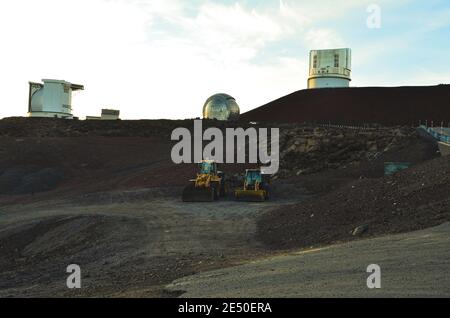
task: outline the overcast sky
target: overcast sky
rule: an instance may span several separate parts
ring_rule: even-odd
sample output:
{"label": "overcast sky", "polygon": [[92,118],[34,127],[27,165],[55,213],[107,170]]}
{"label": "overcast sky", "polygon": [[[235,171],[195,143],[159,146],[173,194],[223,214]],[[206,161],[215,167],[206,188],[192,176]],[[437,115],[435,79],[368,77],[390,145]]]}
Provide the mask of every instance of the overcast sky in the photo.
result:
{"label": "overcast sky", "polygon": [[[1,0],[0,6],[0,117],[27,115],[28,81],[39,81],[44,78],[62,79],[85,86],[85,91],[75,93],[73,102],[74,114],[83,118],[87,115],[99,115],[101,108],[116,108],[121,110],[122,118],[192,118],[200,116],[204,101],[212,94],[222,92],[235,96],[243,112],[259,106],[272,100],[306,87],[308,71],[308,54],[311,49],[350,47],[353,52],[352,86],[432,85],[450,82],[450,0],[398,0],[384,1],[344,0],[307,1],[295,0],[245,0],[239,1],[209,0]],[[376,3],[381,9],[381,29],[367,28],[368,4]]]}

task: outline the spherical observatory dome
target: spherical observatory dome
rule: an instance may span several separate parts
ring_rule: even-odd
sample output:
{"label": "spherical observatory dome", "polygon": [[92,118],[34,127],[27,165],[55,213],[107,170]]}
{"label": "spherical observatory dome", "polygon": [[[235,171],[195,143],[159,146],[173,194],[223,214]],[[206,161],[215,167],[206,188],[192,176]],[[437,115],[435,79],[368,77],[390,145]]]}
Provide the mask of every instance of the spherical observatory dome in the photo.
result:
{"label": "spherical observatory dome", "polygon": [[216,119],[222,121],[234,121],[238,120],[240,113],[240,109],[235,99],[229,95],[225,94],[217,94],[210,97],[206,102],[203,108],[203,115],[204,119]]}

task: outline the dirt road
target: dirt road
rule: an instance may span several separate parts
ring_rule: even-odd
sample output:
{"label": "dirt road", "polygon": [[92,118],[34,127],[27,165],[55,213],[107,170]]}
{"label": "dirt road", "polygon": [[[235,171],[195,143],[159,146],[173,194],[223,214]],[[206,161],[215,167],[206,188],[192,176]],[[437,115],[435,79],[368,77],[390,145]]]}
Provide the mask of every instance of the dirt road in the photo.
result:
{"label": "dirt road", "polygon": [[[71,201],[49,201],[4,207],[0,212],[0,297],[48,297],[93,296],[106,297],[110,296],[157,297],[178,295],[164,292],[163,286],[175,279],[202,271],[230,266],[263,254],[264,248],[255,238],[256,225],[255,218],[280,202],[247,204],[230,201],[202,204],[184,204],[176,197],[134,201],[129,199],[145,195],[145,189],[135,193],[101,194]],[[81,265],[83,288],[77,292],[66,289],[66,267],[70,264]],[[91,201],[104,203],[92,205]]]}
{"label": "dirt road", "polygon": [[[416,232],[337,245],[317,250],[304,251],[252,262],[244,265],[204,273],[180,279],[167,286],[170,291],[185,291],[182,297],[450,297],[450,222],[437,227]],[[378,264],[381,268],[381,289],[368,289],[366,281],[369,275],[366,271],[369,264]]]}

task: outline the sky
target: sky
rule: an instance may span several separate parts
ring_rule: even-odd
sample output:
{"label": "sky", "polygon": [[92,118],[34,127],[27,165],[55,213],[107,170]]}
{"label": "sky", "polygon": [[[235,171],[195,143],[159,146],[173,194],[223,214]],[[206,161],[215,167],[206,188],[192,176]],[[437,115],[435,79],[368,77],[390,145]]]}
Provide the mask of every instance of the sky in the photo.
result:
{"label": "sky", "polygon": [[[99,115],[102,108],[120,109],[123,119],[175,119],[200,117],[203,105],[207,98],[216,93],[226,93],[235,97],[243,113],[307,86],[309,51],[315,49],[352,48],[352,86],[379,86],[434,85],[450,82],[450,0],[342,0],[317,0],[313,1],[293,0],[85,0],[1,0],[0,5],[0,117],[26,116],[28,99],[28,82],[46,78],[61,79],[86,86],[84,91],[74,93],[73,100],[74,115],[81,117]],[[378,25],[368,24],[378,12],[380,17]]]}

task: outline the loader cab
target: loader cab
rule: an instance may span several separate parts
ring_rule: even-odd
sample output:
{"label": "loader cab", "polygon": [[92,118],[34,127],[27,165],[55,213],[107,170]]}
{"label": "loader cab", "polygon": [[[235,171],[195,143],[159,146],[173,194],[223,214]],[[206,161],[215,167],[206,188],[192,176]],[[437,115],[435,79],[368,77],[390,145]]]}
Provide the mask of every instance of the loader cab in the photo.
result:
{"label": "loader cab", "polygon": [[252,185],[256,183],[262,183],[262,175],[260,170],[247,170],[246,173],[246,181],[248,185]]}
{"label": "loader cab", "polygon": [[211,161],[203,161],[203,162],[199,164],[199,168],[200,174],[215,175],[217,174],[217,166],[215,162]]}

